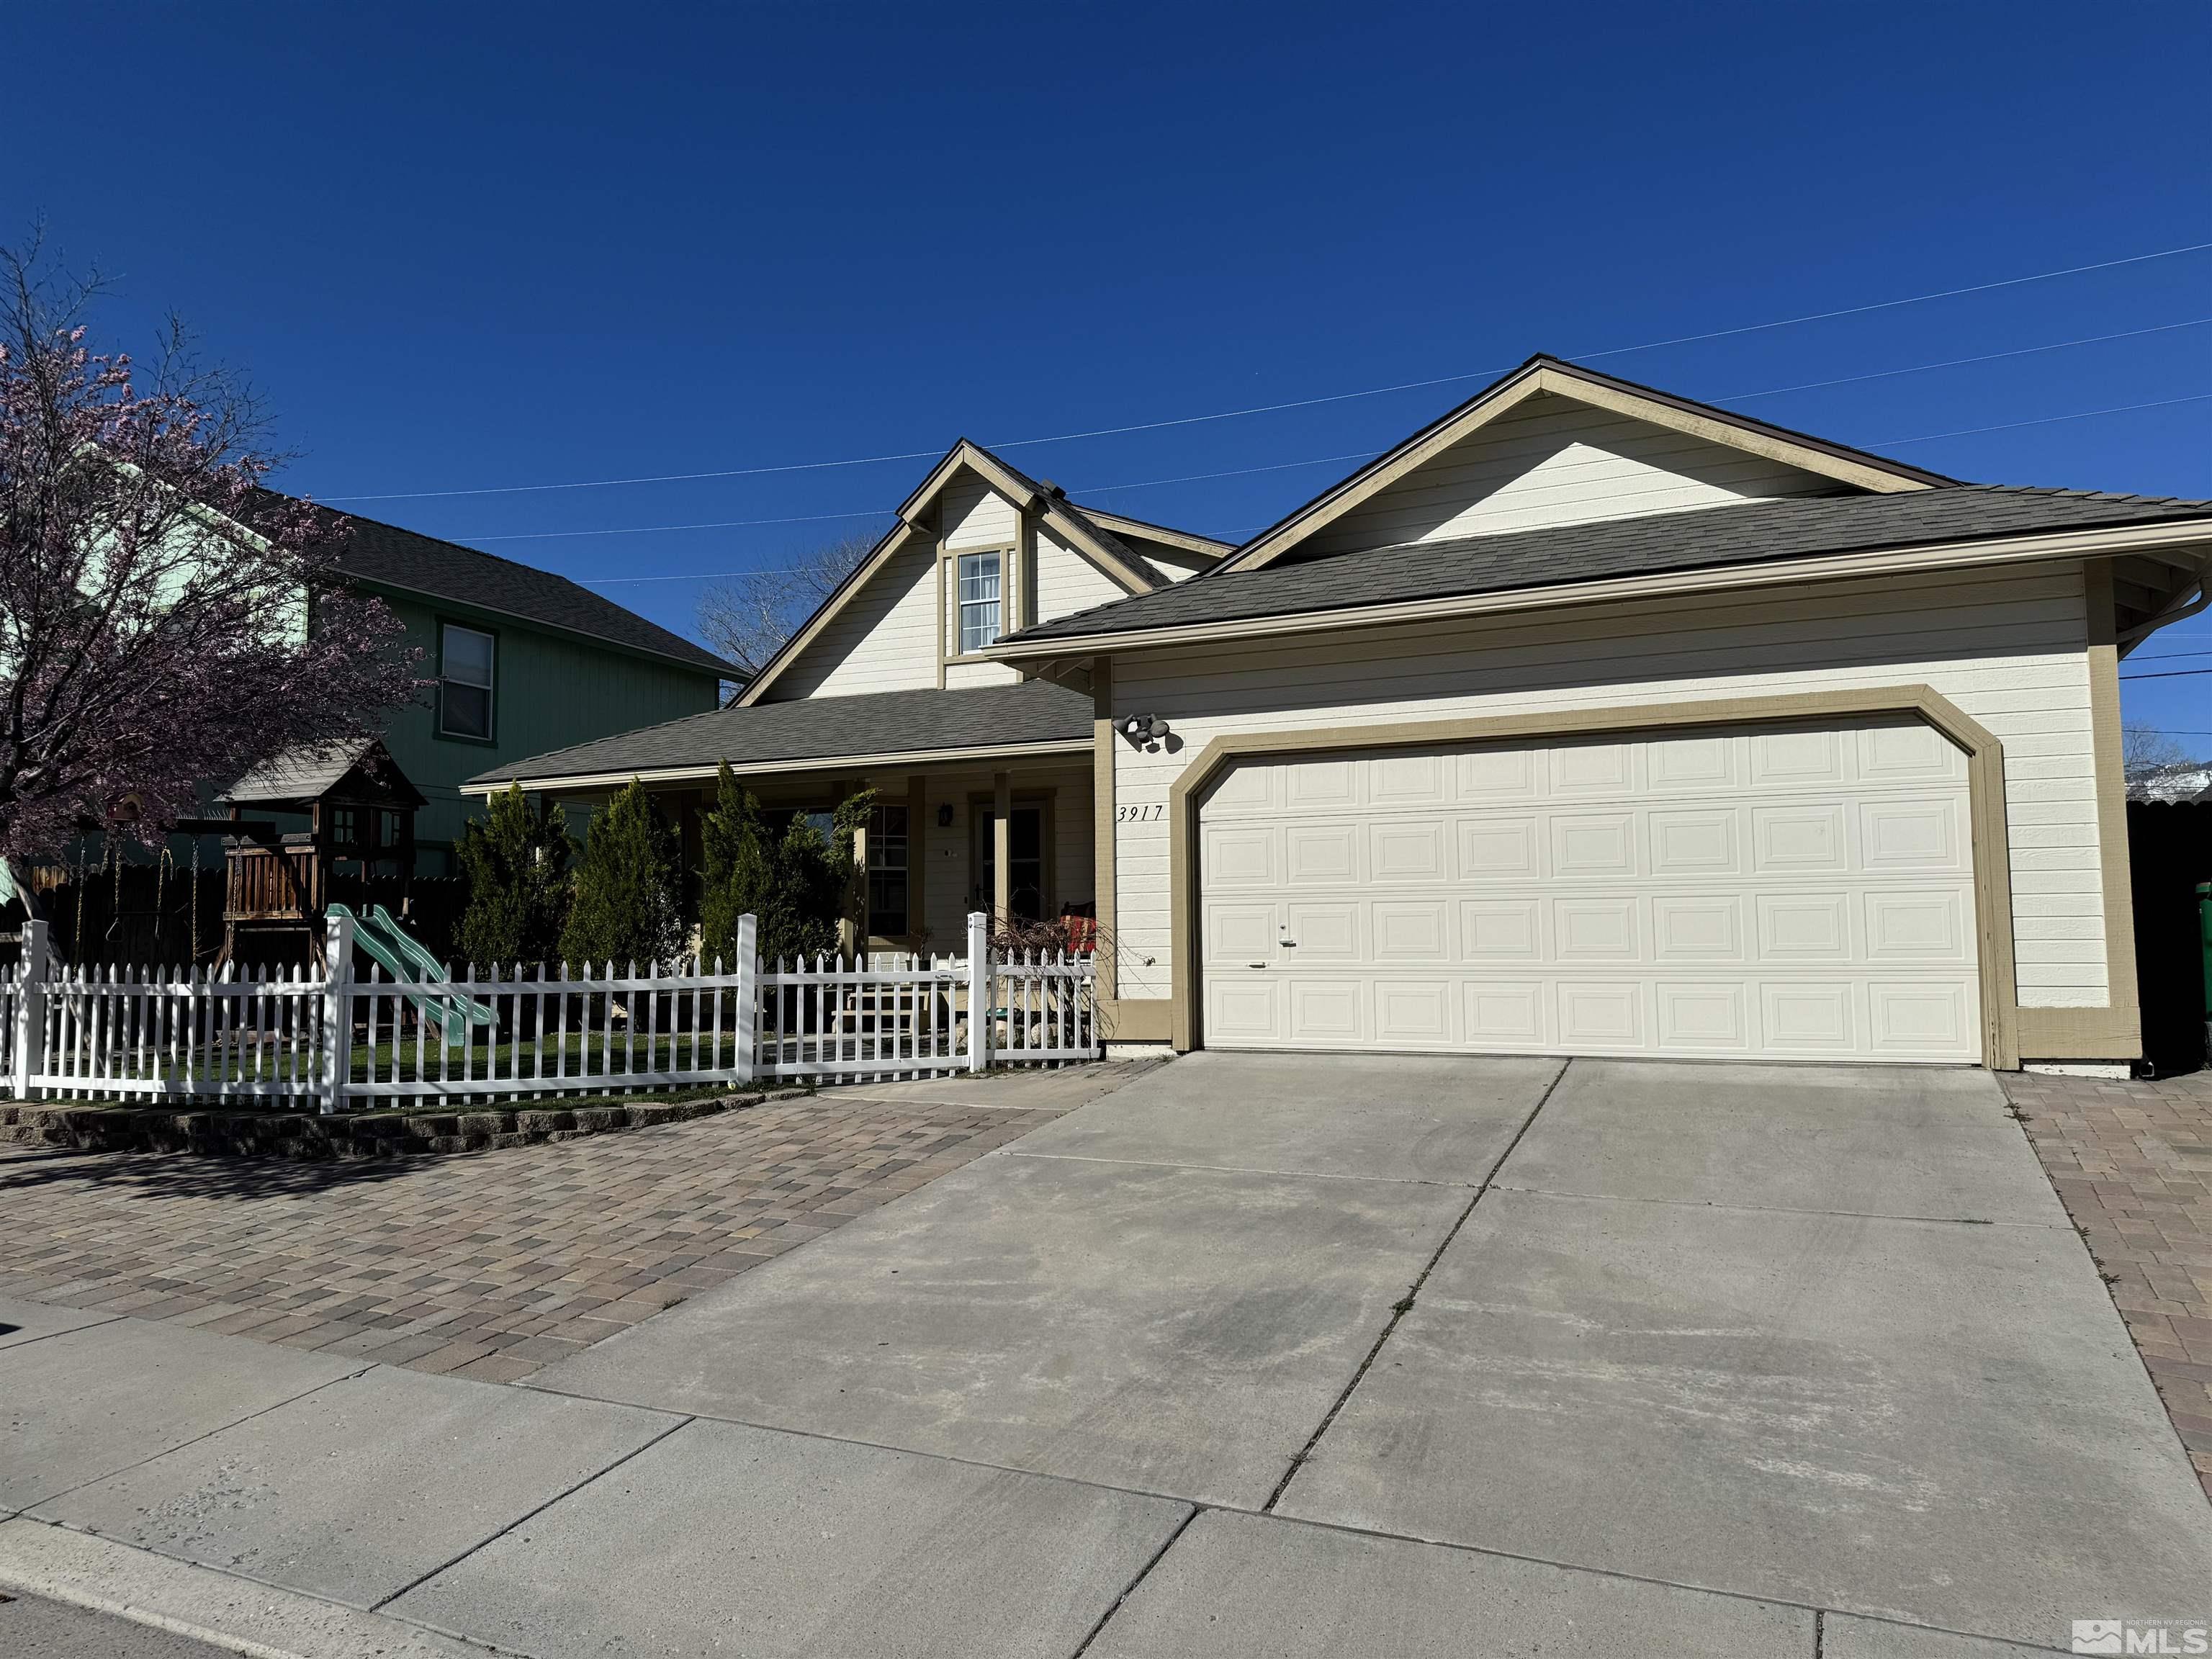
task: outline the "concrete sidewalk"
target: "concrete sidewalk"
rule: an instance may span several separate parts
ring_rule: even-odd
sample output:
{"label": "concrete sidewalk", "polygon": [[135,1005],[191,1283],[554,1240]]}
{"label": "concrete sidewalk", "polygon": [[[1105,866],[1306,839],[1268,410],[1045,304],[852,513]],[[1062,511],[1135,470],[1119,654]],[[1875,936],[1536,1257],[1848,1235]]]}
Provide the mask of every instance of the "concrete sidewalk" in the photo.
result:
{"label": "concrete sidewalk", "polygon": [[2196,1620],[2212,1612],[2212,1516],[2096,1276],[1989,1079],[1974,1073],[1207,1055],[1181,1060],[516,1388],[32,1304],[2,1303],[0,1585],[277,1655],[608,1654],[1103,1656],[1617,1653],[1972,1659],[2063,1650],[2070,1617]]}

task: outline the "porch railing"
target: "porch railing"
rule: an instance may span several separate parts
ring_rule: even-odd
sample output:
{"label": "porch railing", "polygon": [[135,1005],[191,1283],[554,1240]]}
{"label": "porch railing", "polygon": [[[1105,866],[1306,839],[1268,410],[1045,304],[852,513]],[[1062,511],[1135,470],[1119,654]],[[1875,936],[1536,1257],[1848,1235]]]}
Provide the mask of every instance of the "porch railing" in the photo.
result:
{"label": "porch railing", "polygon": [[982,915],[970,915],[966,958],[904,956],[764,963],[754,952],[755,918],[740,919],[738,963],[606,964],[579,973],[562,965],[470,966],[431,980],[396,980],[380,968],[354,977],[351,919],[331,917],[325,945],[331,972],[55,968],[42,922],[27,924],[19,969],[0,983],[0,1068],[18,1099],[258,1101],[331,1112],[381,1105],[661,1091],[771,1081],[874,1082],[1013,1065],[1058,1065],[1097,1058],[1103,1049],[1091,957],[1079,955],[994,957]]}

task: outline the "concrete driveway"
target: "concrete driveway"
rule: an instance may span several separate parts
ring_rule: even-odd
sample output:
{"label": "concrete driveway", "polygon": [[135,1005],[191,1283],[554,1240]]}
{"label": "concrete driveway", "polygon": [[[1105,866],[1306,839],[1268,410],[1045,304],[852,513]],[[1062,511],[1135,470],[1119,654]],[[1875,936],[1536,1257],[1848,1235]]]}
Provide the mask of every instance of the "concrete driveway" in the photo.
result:
{"label": "concrete driveway", "polygon": [[784,1260],[540,1376],[543,1388],[1024,1474],[1198,1507],[1091,1643],[1092,1654],[1548,1650],[1569,1634],[1587,1650],[1812,1652],[1824,1653],[1937,1653],[1933,1629],[2064,1648],[2075,1617],[2212,1618],[2212,1514],[2094,1270],[1990,1078],[1972,1071],[1203,1054],[1177,1061]]}
{"label": "concrete driveway", "polygon": [[[318,1635],[276,1650],[390,1653],[461,1654],[454,1636],[546,1659],[616,1652],[1077,1656],[1675,1654],[1982,1659],[2066,1649],[2073,1619],[2212,1621],[2212,1514],[2094,1269],[1990,1079],[1976,1072],[1201,1054],[1179,1060],[514,1388],[373,1367],[227,1338],[26,1306],[1,1340],[0,1493],[0,1582],[105,1606],[198,1605]],[[949,1107],[1007,1085],[957,1079],[905,1086]],[[145,1561],[185,1577],[147,1587]]]}

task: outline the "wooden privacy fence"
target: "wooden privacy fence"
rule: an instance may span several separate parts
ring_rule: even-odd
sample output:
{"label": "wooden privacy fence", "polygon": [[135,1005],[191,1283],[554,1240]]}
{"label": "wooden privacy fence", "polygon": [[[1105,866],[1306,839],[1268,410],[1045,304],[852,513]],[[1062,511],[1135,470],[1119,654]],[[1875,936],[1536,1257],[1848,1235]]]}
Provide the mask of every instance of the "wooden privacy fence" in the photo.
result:
{"label": "wooden privacy fence", "polygon": [[270,1102],[328,1111],[432,1101],[483,1102],[535,1096],[622,1093],[777,1080],[881,1081],[1009,1065],[1054,1065],[1097,1058],[1102,1044],[1091,957],[1066,954],[993,957],[985,916],[970,916],[966,958],[909,956],[763,963],[754,954],[755,918],[741,919],[737,967],[707,962],[573,970],[566,965],[487,966],[429,980],[397,979],[374,964],[366,978],[353,975],[352,919],[331,917],[326,945],[332,972],[55,968],[42,922],[27,925],[20,967],[0,987],[0,1060],[17,1099],[155,1099]]}

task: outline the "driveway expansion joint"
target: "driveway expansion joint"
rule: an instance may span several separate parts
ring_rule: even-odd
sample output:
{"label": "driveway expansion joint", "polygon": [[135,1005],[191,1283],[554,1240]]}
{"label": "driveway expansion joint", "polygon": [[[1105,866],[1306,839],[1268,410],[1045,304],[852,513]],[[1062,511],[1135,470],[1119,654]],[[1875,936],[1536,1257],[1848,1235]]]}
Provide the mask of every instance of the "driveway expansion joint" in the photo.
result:
{"label": "driveway expansion joint", "polygon": [[68,1524],[50,1522],[30,1512],[90,1486],[144,1467],[161,1458],[257,1419],[340,1384],[357,1379],[376,1367],[370,1365],[341,1375],[167,1446],[155,1452],[58,1490],[22,1505],[19,1516],[46,1524]]}
{"label": "driveway expansion joint", "polygon": [[1352,1376],[1333,1402],[1311,1436],[1292,1459],[1260,1511],[1273,1516],[1278,1503],[1373,1365],[1446,1251],[1472,1215],[1575,1062],[1571,1058],[1563,1061],[1473,1192],[1468,1202],[1422,1267],[1403,1297],[1393,1306],[1391,1315]]}
{"label": "driveway expansion joint", "polygon": [[687,1414],[634,1449],[576,1480],[491,1533],[369,1605],[366,1610],[378,1613],[402,1596],[457,1565],[557,1504],[676,1434],[696,1419]]}

